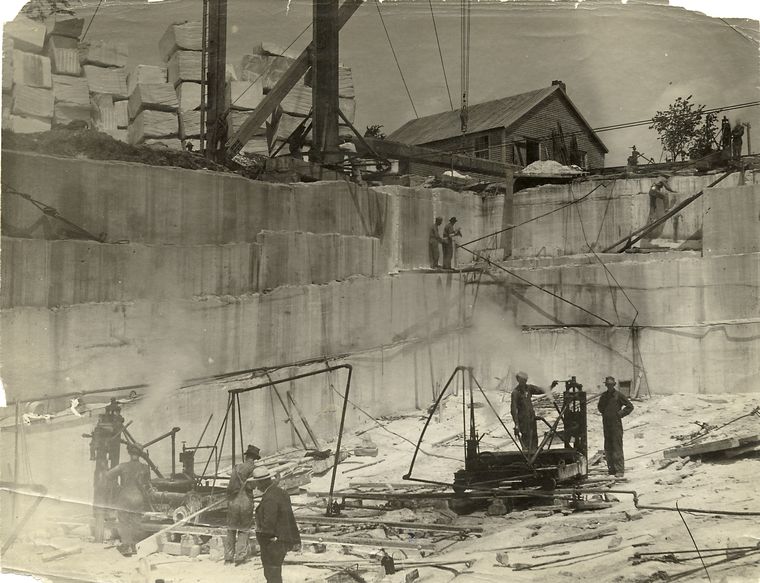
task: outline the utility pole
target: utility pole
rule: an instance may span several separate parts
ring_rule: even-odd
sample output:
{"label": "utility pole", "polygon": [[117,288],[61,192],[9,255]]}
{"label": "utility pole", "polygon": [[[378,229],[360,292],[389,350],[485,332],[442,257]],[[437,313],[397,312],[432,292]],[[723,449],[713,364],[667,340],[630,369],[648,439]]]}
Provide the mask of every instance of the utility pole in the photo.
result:
{"label": "utility pole", "polygon": [[745,122],[744,125],[746,127],[747,131],[747,154],[750,155],[752,154],[751,141],[751,133],[750,135],[751,127],[751,123],[749,122]]}
{"label": "utility pole", "polygon": [[338,126],[339,56],[339,39],[338,0],[313,0],[313,44],[314,50],[311,56],[312,64],[313,126],[313,138],[312,161],[324,164],[336,164],[342,162],[343,156],[339,148]]}
{"label": "utility pole", "polygon": [[209,0],[207,47],[208,63],[206,84],[208,93],[206,123],[206,157],[217,162],[222,162],[225,156],[224,146],[226,139],[226,109],[225,104],[227,19],[227,0]]}

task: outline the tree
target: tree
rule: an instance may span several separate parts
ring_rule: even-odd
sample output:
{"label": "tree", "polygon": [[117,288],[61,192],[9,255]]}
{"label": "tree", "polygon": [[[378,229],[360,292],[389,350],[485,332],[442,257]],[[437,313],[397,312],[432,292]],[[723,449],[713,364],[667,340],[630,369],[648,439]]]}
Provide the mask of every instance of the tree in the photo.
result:
{"label": "tree", "polygon": [[716,141],[717,127],[717,113],[709,113],[705,115],[704,120],[697,135],[689,151],[689,155],[693,159],[701,158],[711,153],[715,150],[714,146],[718,146]]}
{"label": "tree", "polygon": [[648,127],[657,131],[664,149],[671,154],[673,161],[680,155],[684,161],[687,155],[692,152],[695,144],[709,127],[705,129],[702,124],[704,105],[698,105],[691,102],[692,94],[685,98],[680,97],[664,111],[658,111],[652,119],[652,125]]}
{"label": "tree", "polygon": [[382,139],[386,139],[386,134],[381,131],[382,125],[377,124],[367,125],[364,137],[368,137]]}
{"label": "tree", "polygon": [[21,8],[21,13],[31,19],[39,21],[43,21],[55,14],[64,14],[73,16],[74,14],[70,4],[70,0],[32,0]]}

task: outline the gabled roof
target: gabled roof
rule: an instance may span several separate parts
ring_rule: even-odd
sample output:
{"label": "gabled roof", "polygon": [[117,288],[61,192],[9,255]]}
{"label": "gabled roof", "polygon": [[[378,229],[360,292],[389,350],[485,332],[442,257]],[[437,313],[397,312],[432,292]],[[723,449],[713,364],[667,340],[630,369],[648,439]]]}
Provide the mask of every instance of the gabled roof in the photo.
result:
{"label": "gabled roof", "polygon": [[[469,106],[467,135],[497,128],[509,128],[547,98],[558,91],[606,153],[607,148],[559,85],[554,85],[545,88]],[[460,110],[449,111],[411,120],[389,135],[387,139],[414,145],[426,144],[437,141],[461,136]]]}

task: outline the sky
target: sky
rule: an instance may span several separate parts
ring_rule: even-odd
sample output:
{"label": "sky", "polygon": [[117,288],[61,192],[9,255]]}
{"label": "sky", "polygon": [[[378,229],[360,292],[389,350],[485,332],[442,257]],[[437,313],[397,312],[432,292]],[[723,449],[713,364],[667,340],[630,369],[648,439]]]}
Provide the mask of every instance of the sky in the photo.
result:
{"label": "sky", "polygon": [[[648,119],[681,96],[693,95],[693,101],[713,108],[759,100],[758,45],[758,23],[726,22],[674,6],[679,3],[731,19],[740,15],[760,17],[760,3],[734,0],[672,0],[672,6],[647,5],[638,0],[630,0],[626,5],[588,0],[580,3],[525,0],[518,2],[472,2],[469,100],[470,104],[549,86],[554,79],[564,80],[570,97],[593,127]],[[428,2],[421,0],[384,1],[380,8],[416,109],[421,116],[450,109],[449,92],[457,108],[460,94],[460,30],[459,1],[433,2],[449,89],[445,84]],[[341,61],[352,68],[357,98],[357,128],[377,123],[390,133],[415,115],[395,63],[375,4],[369,1],[357,11],[341,33]],[[143,0],[105,0],[89,32],[89,38],[128,42],[131,64],[160,64],[157,42],[170,22],[200,18],[200,0],[171,0],[148,4]],[[229,0],[228,61],[236,64],[258,39],[288,46],[311,20],[311,0]],[[610,150],[606,165],[623,165],[632,145],[657,160],[662,152],[655,133],[645,127],[599,134]],[[730,121],[748,121],[760,129],[760,107],[729,112]],[[310,41],[310,31],[294,42],[293,49],[302,50]],[[86,7],[78,11],[89,22],[95,0],[85,0]]]}

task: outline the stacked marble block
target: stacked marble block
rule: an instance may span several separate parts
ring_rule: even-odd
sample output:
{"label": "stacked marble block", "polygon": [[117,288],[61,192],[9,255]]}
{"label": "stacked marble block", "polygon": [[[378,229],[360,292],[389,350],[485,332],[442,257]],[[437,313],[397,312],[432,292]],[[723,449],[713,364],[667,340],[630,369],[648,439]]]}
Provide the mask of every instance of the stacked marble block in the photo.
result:
{"label": "stacked marble block", "polygon": [[78,121],[125,141],[127,128],[126,79],[127,50],[125,45],[102,42],[79,42],[84,23],[83,19],[70,18],[40,22],[20,16],[6,25],[3,41],[3,92],[8,94],[3,101],[3,127],[18,133],[30,133],[48,131],[54,125],[65,125]]}
{"label": "stacked marble block", "polygon": [[[268,123],[266,128],[262,127],[243,149],[244,152],[262,153],[273,152],[280,148],[311,112],[312,101],[311,77],[310,72],[295,85],[282,101],[276,113]],[[240,67],[240,82],[233,82],[233,85],[239,85],[243,90],[253,83],[261,87],[252,87],[248,91],[254,93],[255,98],[259,99],[271,90],[294,62],[297,55],[288,53],[272,43],[262,42],[255,46],[251,53],[243,56]],[[355,114],[355,94],[350,68],[340,66],[339,71],[339,92],[340,108],[352,124]],[[235,115],[235,98],[232,102],[231,122],[229,129],[230,135],[237,130],[245,119],[245,115]],[[341,121],[340,128],[340,136],[352,137],[352,131]],[[311,132],[306,135],[305,143],[310,144]],[[232,91],[233,97],[236,91]]]}

